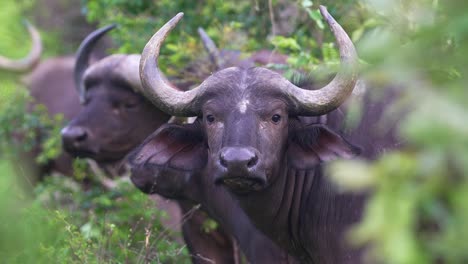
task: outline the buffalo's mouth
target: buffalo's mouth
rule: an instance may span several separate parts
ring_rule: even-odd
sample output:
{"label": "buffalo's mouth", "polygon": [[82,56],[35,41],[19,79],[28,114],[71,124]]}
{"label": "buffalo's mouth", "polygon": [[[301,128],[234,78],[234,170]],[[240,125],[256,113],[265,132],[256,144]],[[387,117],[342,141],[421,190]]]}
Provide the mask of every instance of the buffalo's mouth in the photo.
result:
{"label": "buffalo's mouth", "polygon": [[243,193],[253,191],[258,191],[262,190],[265,186],[266,182],[263,178],[259,177],[220,177],[214,182],[217,184],[222,184],[226,186],[230,189],[235,192]]}
{"label": "buffalo's mouth", "polygon": [[96,143],[93,147],[85,146],[86,145],[76,146],[67,144],[63,144],[64,150],[68,153],[74,157],[81,158],[88,158],[94,160],[98,162],[107,163],[112,163],[120,161],[124,157],[126,153],[125,152],[121,153],[109,151],[105,151],[99,147]]}
{"label": "buffalo's mouth", "polygon": [[66,152],[70,154],[74,157],[83,158],[90,158],[94,159],[94,157],[98,155],[98,152],[91,150],[78,148],[68,147],[65,144],[64,148]]}

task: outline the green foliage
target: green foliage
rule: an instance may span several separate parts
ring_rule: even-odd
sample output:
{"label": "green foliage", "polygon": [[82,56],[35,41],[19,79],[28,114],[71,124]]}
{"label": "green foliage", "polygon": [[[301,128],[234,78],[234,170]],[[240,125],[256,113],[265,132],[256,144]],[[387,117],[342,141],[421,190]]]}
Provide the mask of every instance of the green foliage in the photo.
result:
{"label": "green foliage", "polygon": [[[22,22],[23,17],[21,15],[24,9],[28,6],[24,4],[20,4],[17,2],[8,0],[6,1],[2,1],[2,7],[0,10],[0,54],[4,56],[15,58],[20,58],[26,55],[30,47],[30,41],[27,29]],[[22,45],[18,45],[18,43],[22,43]]]}
{"label": "green foliage", "polygon": [[52,218],[47,210],[31,202],[23,189],[18,186],[12,168],[5,162],[0,162],[0,172],[2,176],[0,179],[1,184],[0,191],[0,209],[2,213],[0,216],[0,232],[2,235],[0,239],[0,255],[3,263],[50,263],[51,260],[46,257],[43,251],[44,247],[50,247],[59,246],[66,237],[63,233],[56,230],[62,227],[53,217]]}
{"label": "green foliage", "polygon": [[[156,209],[156,203],[138,190],[127,180],[119,180],[116,187],[110,190],[102,187],[97,182],[87,183],[88,187],[85,191],[80,183],[62,176],[55,177],[51,176],[37,186],[36,190],[37,200],[50,211],[56,211],[57,215],[51,215],[64,225],[69,236],[62,249],[70,251],[66,257],[71,260],[76,259],[75,263],[143,263],[152,262],[175,263],[188,263],[187,253],[184,245],[180,245],[177,241],[181,236],[161,223],[168,219],[167,212]],[[49,253],[53,255],[60,254],[61,250],[49,248]]]}
{"label": "green foliage", "polygon": [[[38,146],[41,150],[41,154],[37,156],[37,162],[44,163],[58,156],[61,152],[61,140],[58,132],[63,125],[63,117],[59,115],[52,117],[48,116],[47,109],[42,105],[35,105],[23,84],[19,83],[19,75],[4,71],[0,71],[0,149],[3,155],[8,155],[8,158],[13,158],[22,152],[27,152]],[[0,54],[7,57],[16,58],[25,56],[30,47],[30,38],[25,27],[21,22],[21,16],[24,11],[32,6],[33,1],[13,1],[9,0],[4,2],[0,11]]]}
{"label": "green foliage", "polygon": [[212,231],[217,229],[219,225],[218,224],[215,220],[208,218],[203,222],[201,229],[205,232],[208,233]]}
{"label": "green foliage", "polygon": [[0,217],[0,256],[3,263],[189,263],[185,247],[174,240],[180,236],[160,225],[162,219],[167,218],[164,212],[155,209],[155,204],[127,182],[121,182],[110,192],[95,185],[84,191],[79,183],[63,176],[50,176],[35,188],[36,199],[31,200],[15,182],[15,176],[7,163],[3,162],[0,165],[0,184],[0,209],[2,213]]}
{"label": "green foliage", "polygon": [[[198,2],[176,1],[141,1],[87,0],[85,12],[89,20],[93,22],[98,21],[100,25],[115,23],[119,24],[119,29],[110,33],[117,44],[118,52],[125,53],[140,53],[148,40],[162,25],[179,12],[184,12],[184,18],[168,37],[162,50],[159,62],[164,71],[170,76],[186,77],[180,75],[181,69],[191,61],[200,56],[200,50],[203,50],[196,31],[198,27],[204,28],[220,48],[240,50],[247,54],[260,49],[274,49],[289,56],[287,67],[276,65],[267,65],[272,68],[280,68],[285,71],[285,77],[290,78],[299,70],[311,72],[319,79],[327,78],[331,74],[337,70],[339,63],[339,56],[334,45],[332,35],[324,24],[318,9],[318,5],[323,3],[312,1],[273,1],[273,12],[276,16],[275,24],[295,25],[295,29],[291,36],[273,35],[268,2],[247,0],[235,1],[226,1],[214,0]],[[333,5],[327,3],[330,11],[345,27],[356,28],[356,41],[366,29],[375,24],[365,20],[367,14],[360,5],[356,8],[359,1],[353,0],[342,0]],[[278,15],[284,8],[297,9],[300,15],[294,18],[298,21],[293,23]]]}
{"label": "green foliage", "polygon": [[145,44],[158,28],[179,12],[184,12],[184,18],[169,36],[161,56],[165,59],[161,61],[164,68],[174,65],[173,72],[192,59],[202,48],[197,36],[197,27],[203,27],[212,36],[216,42],[223,45],[230,44],[238,49],[240,42],[236,34],[242,29],[249,29],[256,21],[256,12],[251,12],[250,1],[239,1],[235,2],[229,1],[213,0],[200,2],[186,1],[172,1],[168,0],[158,1],[127,1],[105,0],[87,0],[85,4],[85,11],[89,20],[93,22],[97,21],[102,25],[113,23],[119,23],[119,29],[111,33],[118,47],[118,52],[125,53],[141,53]]}
{"label": "green foliage", "polygon": [[63,118],[60,114],[50,118],[47,111],[43,105],[32,105],[33,101],[26,93],[25,88],[18,85],[21,88],[16,93],[12,93],[9,98],[4,100],[0,107],[0,147],[9,158],[13,158],[23,152],[31,151],[38,147],[41,151],[37,158],[37,163],[46,163],[47,161],[56,157],[61,153],[61,141],[59,132],[63,125]]}
{"label": "green foliage", "polygon": [[[19,75],[0,71],[0,212],[0,257],[2,263],[171,263],[189,263],[185,246],[179,244],[180,235],[162,226],[162,220],[167,218],[166,213],[157,209],[155,203],[131,185],[128,181],[120,183],[110,191],[101,187],[98,176],[94,177],[84,160],[75,161],[74,166],[76,180],[60,176],[47,177],[34,188],[21,188],[25,186],[31,187],[30,177],[24,168],[28,167],[27,162],[21,159],[24,152],[37,151],[36,163],[46,163],[61,153],[61,140],[59,131],[64,125],[63,117],[59,115],[51,117],[43,105],[36,105],[19,79]],[[19,23],[24,8],[33,6],[31,1],[7,1],[2,4],[0,21],[4,21],[0,27],[0,54],[14,58],[23,56],[27,53],[29,37],[25,32],[24,26]],[[14,173],[12,167],[5,160],[12,160],[19,174]],[[90,182],[89,187],[83,190],[84,182]],[[26,182],[15,182],[23,178]],[[26,44],[18,46],[18,42]]]}
{"label": "green foliage", "polygon": [[399,124],[400,134],[410,149],[385,154],[375,164],[356,161],[339,162],[330,168],[336,182],[346,190],[366,190],[371,192],[363,221],[351,231],[350,240],[359,245],[368,245],[371,250],[368,259],[380,263],[465,263],[468,259],[465,242],[468,231],[468,215],[466,205],[468,189],[468,128],[466,120],[468,95],[464,86],[468,79],[465,59],[468,55],[468,48],[463,44],[468,35],[464,10],[468,5],[457,1],[367,1],[370,11],[375,10],[379,13],[369,20],[375,27],[363,32],[359,49],[361,57],[370,62],[366,71],[367,77],[378,82],[393,80],[401,86],[402,99],[386,115],[391,119],[393,115],[400,116],[402,109],[411,109]]}

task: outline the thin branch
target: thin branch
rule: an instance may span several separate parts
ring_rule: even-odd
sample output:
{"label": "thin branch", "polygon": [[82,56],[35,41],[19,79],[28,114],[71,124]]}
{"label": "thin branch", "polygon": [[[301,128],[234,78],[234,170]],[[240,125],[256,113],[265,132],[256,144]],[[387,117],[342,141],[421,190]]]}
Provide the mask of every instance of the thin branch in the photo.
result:
{"label": "thin branch", "polygon": [[114,189],[117,185],[117,183],[113,180],[107,177],[103,171],[95,161],[90,159],[87,159],[87,163],[88,163],[91,170],[93,172],[96,179],[102,186],[108,190],[110,190]]}
{"label": "thin branch", "polygon": [[272,35],[273,37],[277,35],[276,25],[275,23],[274,16],[274,12],[273,7],[272,0],[268,0],[269,12],[270,20],[272,28]]}

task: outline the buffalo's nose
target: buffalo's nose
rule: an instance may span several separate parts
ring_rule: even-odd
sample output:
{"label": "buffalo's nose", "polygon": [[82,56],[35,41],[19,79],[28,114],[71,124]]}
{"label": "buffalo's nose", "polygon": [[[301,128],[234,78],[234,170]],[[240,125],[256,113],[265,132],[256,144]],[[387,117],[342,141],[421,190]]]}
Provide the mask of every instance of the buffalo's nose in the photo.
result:
{"label": "buffalo's nose", "polygon": [[252,168],[256,165],[258,160],[258,156],[255,149],[251,148],[239,147],[226,147],[221,150],[220,155],[220,164],[224,167],[230,170],[248,170]]}
{"label": "buffalo's nose", "polygon": [[63,128],[61,132],[62,139],[65,144],[70,144],[75,145],[80,143],[86,140],[88,136],[88,134],[85,128],[78,126],[68,126],[64,128]]}

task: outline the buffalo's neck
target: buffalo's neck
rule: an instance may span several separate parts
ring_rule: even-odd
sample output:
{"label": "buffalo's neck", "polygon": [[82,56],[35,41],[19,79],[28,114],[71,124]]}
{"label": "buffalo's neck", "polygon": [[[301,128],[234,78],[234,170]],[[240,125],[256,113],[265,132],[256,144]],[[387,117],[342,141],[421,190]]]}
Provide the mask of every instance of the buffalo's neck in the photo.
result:
{"label": "buffalo's neck", "polygon": [[262,233],[258,231],[249,218],[241,208],[239,204],[223,186],[213,184],[213,179],[210,177],[202,177],[200,174],[200,177],[192,177],[193,180],[190,183],[191,188],[195,190],[191,193],[191,197],[198,200],[205,208],[207,212],[218,221],[226,232],[233,235],[237,240],[242,251],[251,263],[296,263],[294,259],[289,256],[285,251],[280,248],[269,238]]}
{"label": "buffalo's neck", "polygon": [[[263,191],[243,196],[239,196],[242,206],[258,228],[291,253],[305,262],[318,263],[354,263],[354,252],[346,249],[342,244],[345,239],[344,234],[346,228],[359,219],[363,201],[362,197],[357,197],[353,195],[341,194],[335,191],[332,185],[323,174],[321,166],[306,170],[299,170],[285,165],[283,170],[279,172],[273,183]],[[287,164],[286,160],[281,164]]]}

